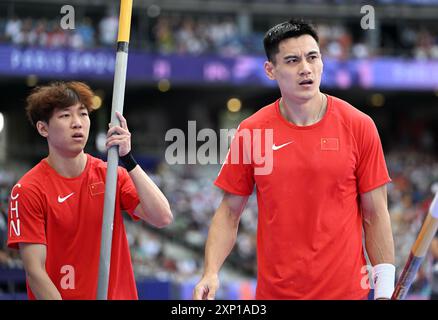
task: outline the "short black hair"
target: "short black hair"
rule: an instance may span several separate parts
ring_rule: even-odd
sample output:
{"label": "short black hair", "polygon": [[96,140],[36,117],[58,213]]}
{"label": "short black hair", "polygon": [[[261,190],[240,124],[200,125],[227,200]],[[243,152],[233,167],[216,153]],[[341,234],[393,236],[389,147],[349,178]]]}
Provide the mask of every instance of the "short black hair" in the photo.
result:
{"label": "short black hair", "polygon": [[280,23],[268,30],[264,37],[263,42],[266,55],[268,60],[275,63],[274,57],[279,51],[279,43],[284,40],[290,38],[295,38],[299,37],[303,35],[311,35],[319,44],[319,38],[315,29],[312,24],[301,19],[291,19],[291,20]]}

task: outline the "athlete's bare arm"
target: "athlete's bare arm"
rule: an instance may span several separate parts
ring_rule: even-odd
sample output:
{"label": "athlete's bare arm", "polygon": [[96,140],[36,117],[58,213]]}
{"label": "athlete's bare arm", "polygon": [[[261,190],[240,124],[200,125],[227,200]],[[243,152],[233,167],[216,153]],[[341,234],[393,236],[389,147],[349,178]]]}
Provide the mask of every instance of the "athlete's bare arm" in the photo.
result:
{"label": "athlete's bare arm", "polygon": [[134,214],[143,220],[157,227],[164,227],[172,222],[173,218],[168,200],[166,199],[164,195],[156,185],[144,171],[138,164],[129,174],[135,186],[140,199],[140,203],[135,210]]}
{"label": "athlete's bare arm", "polygon": [[[173,216],[168,201],[165,196],[139,165],[138,165],[128,173],[129,174],[136,188],[136,190],[140,199],[140,203],[134,211],[135,215],[147,222],[157,227],[163,227],[169,224],[173,221]],[[126,119],[118,111],[116,114],[120,122],[120,126],[114,126],[109,129],[107,135],[107,140],[106,144],[107,148],[116,145],[119,147],[119,156],[127,155],[131,150],[131,135],[128,128]]]}
{"label": "athlete's bare arm", "polygon": [[48,275],[45,268],[46,256],[46,246],[42,244],[37,244],[19,243],[19,250],[24,266],[28,283],[37,300],[61,300],[62,298],[58,290]]}
{"label": "athlete's bare arm", "polygon": [[194,289],[193,298],[197,300],[206,299],[214,299],[216,292],[219,287],[219,281],[218,274],[222,265],[234,246],[236,241],[239,222],[243,210],[248,200],[249,196],[241,196],[225,193],[221,203],[214,216],[210,227],[206,244],[205,253],[204,270],[203,277]]}
{"label": "athlete's bare arm", "polygon": [[367,253],[372,264],[374,265],[383,263],[394,264],[394,244],[389,214],[387,206],[387,187],[384,185],[366,193],[361,194],[361,206],[364,223],[365,242]]}

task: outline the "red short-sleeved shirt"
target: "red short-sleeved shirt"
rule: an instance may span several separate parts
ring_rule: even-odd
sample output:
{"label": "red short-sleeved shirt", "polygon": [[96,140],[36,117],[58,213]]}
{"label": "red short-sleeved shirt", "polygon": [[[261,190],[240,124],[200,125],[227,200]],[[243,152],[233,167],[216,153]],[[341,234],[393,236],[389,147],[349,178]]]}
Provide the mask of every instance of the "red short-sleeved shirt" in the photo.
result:
{"label": "red short-sleeved shirt", "polygon": [[[87,164],[82,174],[74,178],[66,178],[59,175],[44,159],[20,179],[11,192],[8,220],[8,245],[12,248],[18,248],[18,243],[30,243],[43,244],[47,246],[46,271],[64,299],[96,299],[102,225],[106,171],[106,163],[87,154]],[[138,299],[127,239],[121,210],[126,210],[135,220],[139,219],[132,215],[139,202],[136,190],[126,170],[118,167],[118,180],[117,185],[110,271],[108,291],[108,299]],[[30,299],[35,299],[29,285],[28,294]]]}
{"label": "red short-sleeved shirt", "polygon": [[[297,126],[285,120],[279,111],[279,100],[263,108],[242,122],[235,136],[226,160],[215,182],[217,186],[229,193],[240,195],[250,195],[256,185],[258,205],[258,220],[257,243],[258,275],[256,298],[261,299],[361,299],[367,296],[369,290],[365,285],[365,261],[362,243],[362,219],[359,204],[359,194],[364,193],[390,182],[378,133],[374,123],[370,117],[338,98],[328,96],[327,112],[319,122],[309,126]],[[249,133],[252,139],[249,143],[244,137]],[[258,137],[262,147],[256,148]]]}

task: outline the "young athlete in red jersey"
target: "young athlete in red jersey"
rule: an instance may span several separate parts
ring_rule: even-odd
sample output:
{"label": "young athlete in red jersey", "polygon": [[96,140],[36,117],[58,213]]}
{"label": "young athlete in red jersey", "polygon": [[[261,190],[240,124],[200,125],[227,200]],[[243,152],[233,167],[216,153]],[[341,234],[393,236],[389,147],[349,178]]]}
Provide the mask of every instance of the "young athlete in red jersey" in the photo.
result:
{"label": "young athlete in red jersey", "polygon": [[[86,84],[79,82],[58,82],[36,88],[27,99],[27,115],[40,134],[47,139],[49,155],[23,176],[11,191],[8,220],[9,232],[8,245],[13,248],[18,248],[23,261],[27,279],[28,294],[30,299],[96,299],[106,172],[106,163],[85,153],[84,149],[89,135],[90,123],[89,113],[92,109],[93,92]],[[134,220],[141,219],[160,228],[170,223],[173,219],[167,199],[153,182],[131,156],[131,135],[128,129],[126,119],[118,113],[121,126],[113,126],[108,130],[107,147],[118,145],[120,159],[125,159],[126,169],[118,167],[118,175],[108,293],[108,299],[138,299],[127,239],[123,222],[122,211],[127,211]]]}
{"label": "young athlete in red jersey", "polygon": [[[373,266],[376,299],[390,299],[394,285],[394,248],[387,203],[386,183],[390,182],[378,133],[371,118],[340,99],[321,93],[320,85],[323,66],[317,35],[312,26],[304,22],[292,20],[275,26],[266,33],[264,43],[268,60],[264,65],[267,76],[278,83],[282,98],[260,110],[241,123],[232,143],[229,154],[215,182],[226,193],[212,221],[206,245],[204,274],[194,291],[194,299],[213,299],[219,284],[218,272],[235,243],[241,213],[255,185],[258,203],[257,252],[258,267],[256,299],[366,299],[369,293],[366,277],[366,263],[362,241],[362,227],[364,231],[367,253]],[[258,160],[248,147],[261,143],[262,156]],[[258,129],[258,136],[266,137],[269,131],[273,140],[255,138]],[[273,167],[266,171],[257,170],[270,163]],[[246,141],[244,132],[251,136],[251,142]],[[244,155],[233,157],[236,152]],[[252,161],[244,161],[246,155]]]}

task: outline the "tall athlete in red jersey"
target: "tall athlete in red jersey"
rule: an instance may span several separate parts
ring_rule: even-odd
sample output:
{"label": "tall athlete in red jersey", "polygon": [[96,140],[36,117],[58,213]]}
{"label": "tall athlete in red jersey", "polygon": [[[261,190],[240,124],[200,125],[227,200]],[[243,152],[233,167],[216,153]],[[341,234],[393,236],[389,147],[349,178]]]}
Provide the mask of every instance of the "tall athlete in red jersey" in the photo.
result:
{"label": "tall athlete in red jersey", "polygon": [[[94,94],[86,84],[79,82],[59,82],[36,88],[27,99],[27,115],[40,134],[47,139],[49,155],[23,176],[13,188],[11,194],[8,219],[9,232],[8,245],[13,248],[18,248],[23,261],[27,279],[28,294],[30,299],[96,299],[106,172],[106,163],[85,153],[84,149],[89,135],[90,123],[89,113],[92,109],[92,99]],[[118,175],[108,294],[108,299],[138,299],[127,239],[123,222],[122,210],[127,211],[134,220],[141,219],[158,227],[162,227],[170,223],[173,219],[167,199],[153,182],[131,156],[131,141],[126,119],[118,113],[121,126],[113,126],[108,130],[107,147],[118,145],[119,154],[127,169],[118,167]]]}
{"label": "tall athlete in red jersey", "polygon": [[[258,206],[257,255],[258,265],[256,299],[365,299],[369,293],[365,255],[362,243],[362,228],[364,232],[367,253],[373,266],[376,299],[390,299],[394,285],[394,248],[387,203],[386,183],[390,182],[377,130],[371,118],[340,99],[321,93],[320,88],[323,65],[316,32],[310,24],[293,20],[276,25],[266,33],[264,43],[268,60],[264,65],[267,76],[278,83],[282,98],[260,110],[240,124],[226,160],[215,182],[225,193],[222,201],[213,218],[206,244],[204,274],[194,291],[194,299],[213,299],[219,286],[218,272],[235,243],[241,213],[255,185],[257,194]],[[248,147],[258,143],[263,155],[258,160]],[[248,157],[250,161],[243,161],[242,156],[232,156],[236,152]],[[244,141],[249,135],[253,141]],[[259,170],[270,165],[267,170]],[[257,140],[261,136],[266,138]]]}

